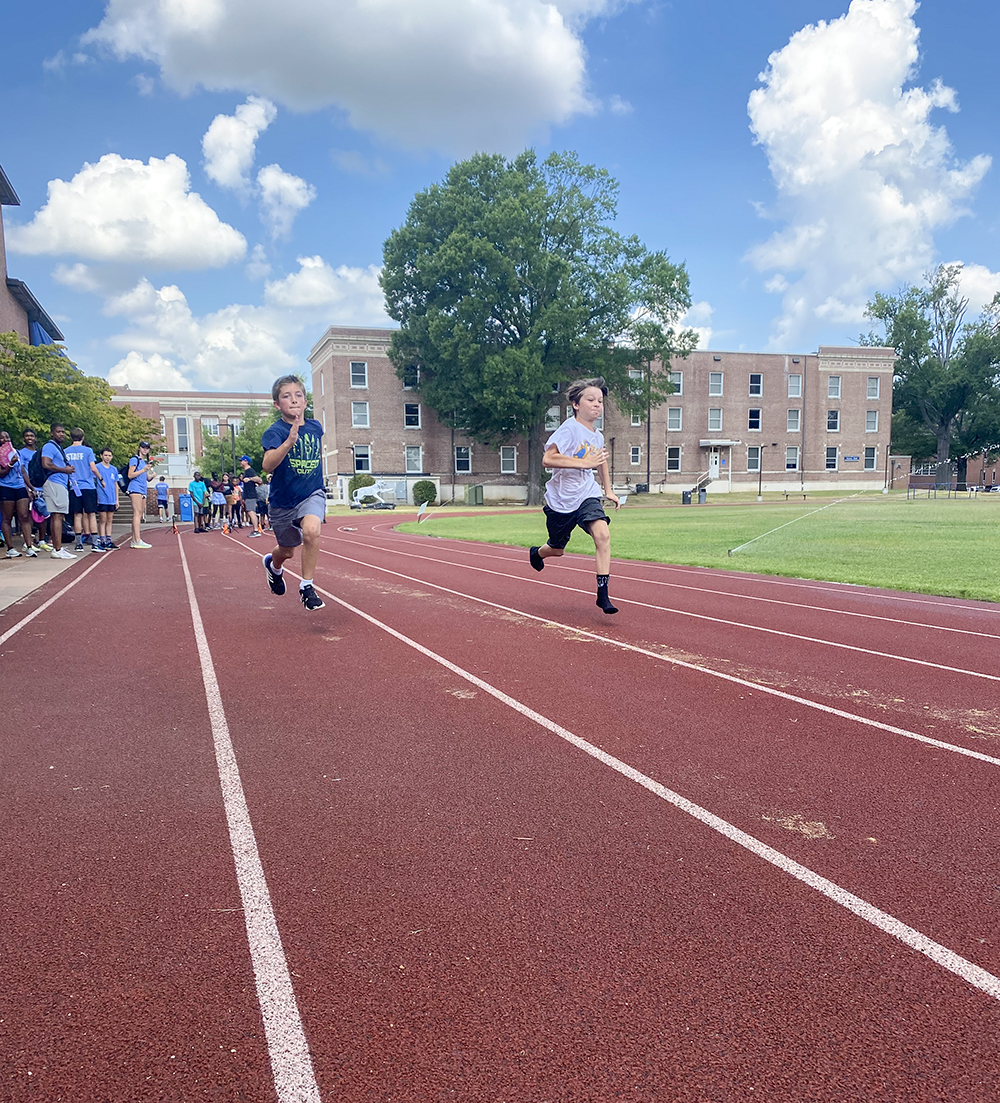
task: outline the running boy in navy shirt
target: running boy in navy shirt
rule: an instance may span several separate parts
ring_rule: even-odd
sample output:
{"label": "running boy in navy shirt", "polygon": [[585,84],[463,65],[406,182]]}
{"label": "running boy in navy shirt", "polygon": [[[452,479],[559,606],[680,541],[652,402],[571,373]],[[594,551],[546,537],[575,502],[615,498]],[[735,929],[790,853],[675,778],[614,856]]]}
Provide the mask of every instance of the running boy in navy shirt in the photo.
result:
{"label": "running boy in navy shirt", "polygon": [[295,548],[302,544],[302,581],[300,585],[300,599],[307,611],[322,609],[325,604],[314,589],[313,578],[318,557],[320,526],[326,514],[326,498],[323,481],[322,458],[322,426],[317,420],[305,418],[307,401],[304,383],[298,376],[288,375],[276,380],[272,388],[273,403],[282,416],[261,435],[264,452],[262,470],[271,474],[269,505],[271,527],[276,539],[275,549],[262,558],[270,591],[277,596],[286,593],[282,565],[294,555]]}
{"label": "running boy in navy shirt", "polygon": [[594,425],[602,415],[607,388],[602,378],[575,381],[568,389],[567,396],[574,410],[574,417],[567,419],[548,440],[543,458],[543,466],[554,472],[546,485],[544,510],[548,534],[547,544],[529,548],[530,565],[537,571],[543,570],[545,558],[562,556],[574,528],[579,526],[594,539],[597,580],[597,604],[607,615],[618,612],[609,599],[610,546],[609,519],[601,504],[601,490],[594,475],[595,469],[602,480],[604,496],[620,509],[620,501],[612,490],[603,435]]}

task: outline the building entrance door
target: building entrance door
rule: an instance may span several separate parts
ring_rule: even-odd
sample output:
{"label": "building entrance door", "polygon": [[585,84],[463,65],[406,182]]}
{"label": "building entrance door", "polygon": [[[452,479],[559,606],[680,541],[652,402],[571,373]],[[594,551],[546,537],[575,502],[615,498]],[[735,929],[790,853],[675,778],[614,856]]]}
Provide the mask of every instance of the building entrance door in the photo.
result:
{"label": "building entrance door", "polygon": [[714,480],[719,478],[720,474],[720,455],[718,449],[712,449],[709,455],[709,477]]}

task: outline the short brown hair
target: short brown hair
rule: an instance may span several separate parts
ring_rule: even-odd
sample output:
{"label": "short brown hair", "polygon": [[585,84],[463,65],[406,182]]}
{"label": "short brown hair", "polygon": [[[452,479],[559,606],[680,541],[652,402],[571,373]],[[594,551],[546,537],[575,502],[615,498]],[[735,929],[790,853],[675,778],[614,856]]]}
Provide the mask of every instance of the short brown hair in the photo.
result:
{"label": "short brown hair", "polygon": [[278,378],[272,386],[272,401],[277,402],[282,387],[288,384],[297,384],[305,390],[305,385],[303,380],[298,375],[290,374]]}
{"label": "short brown hair", "polygon": [[75,442],[83,441],[85,435],[84,430],[79,427],[71,429],[70,434],[71,440]]}
{"label": "short brown hair", "polygon": [[601,390],[602,394],[606,397],[608,394],[608,388],[602,376],[593,378],[577,380],[570,384],[567,390],[567,398],[571,405],[575,408],[579,402],[584,391],[590,387],[595,387]]}

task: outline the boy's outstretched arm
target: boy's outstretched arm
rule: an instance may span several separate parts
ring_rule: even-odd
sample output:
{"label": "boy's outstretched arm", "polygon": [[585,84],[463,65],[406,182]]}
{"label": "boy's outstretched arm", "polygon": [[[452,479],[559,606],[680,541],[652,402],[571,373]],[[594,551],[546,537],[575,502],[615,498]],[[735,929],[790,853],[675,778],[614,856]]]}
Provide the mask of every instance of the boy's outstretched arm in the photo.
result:
{"label": "boy's outstretched arm", "polygon": [[581,457],[563,455],[554,444],[545,450],[543,457],[543,467],[552,469],[557,468],[575,468],[579,469],[598,468],[607,464],[608,454],[606,449]]}
{"label": "boy's outstretched arm", "polygon": [[613,491],[607,462],[605,461],[598,470],[599,477],[602,485],[605,498],[614,503],[616,510],[620,509],[621,504],[619,499]]}

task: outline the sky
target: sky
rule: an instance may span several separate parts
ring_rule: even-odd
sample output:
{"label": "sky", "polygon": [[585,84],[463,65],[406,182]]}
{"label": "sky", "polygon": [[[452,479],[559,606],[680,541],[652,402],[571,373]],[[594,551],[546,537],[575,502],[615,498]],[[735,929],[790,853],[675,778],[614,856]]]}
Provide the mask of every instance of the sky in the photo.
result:
{"label": "sky", "polygon": [[24,280],[65,335],[68,352],[83,370],[118,384],[176,390],[262,390],[280,373],[307,369],[307,354],[329,325],[389,325],[378,284],[383,241],[405,218],[414,194],[441,180],[452,163],[477,151],[568,150],[611,173],[620,184],[617,229],[686,264],[693,306],[680,323],[698,329],[702,348],[809,353],[822,344],[854,344],[868,328],[863,308],[876,291],[892,292],[942,263],[963,264],[962,290],[975,312],[1000,289],[1000,91],[995,56],[1000,10],[994,0],[674,0],[106,0],[45,0],[39,5],[4,5],[0,21],[6,52],[0,80],[0,160],[22,204],[3,208],[10,276]]}

